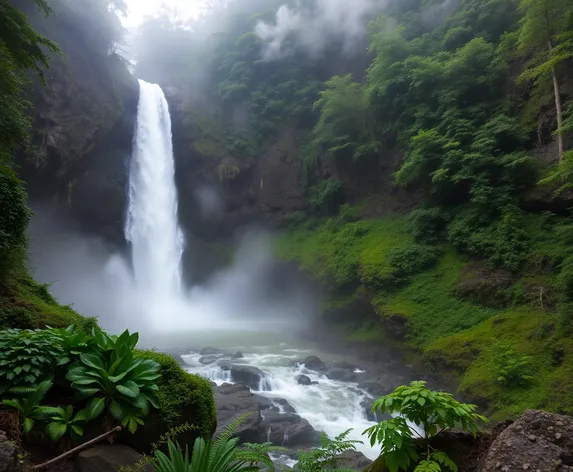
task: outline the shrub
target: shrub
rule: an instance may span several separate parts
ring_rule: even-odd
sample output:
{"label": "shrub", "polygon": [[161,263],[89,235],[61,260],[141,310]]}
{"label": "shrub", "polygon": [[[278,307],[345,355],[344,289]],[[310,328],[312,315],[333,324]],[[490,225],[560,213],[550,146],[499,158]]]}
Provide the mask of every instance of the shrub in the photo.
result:
{"label": "shrub", "polygon": [[339,455],[346,451],[356,451],[356,444],[362,444],[362,441],[352,440],[347,439],[351,430],[348,430],[335,437],[332,441],[325,433],[321,434],[320,447],[303,452],[298,453],[298,462],[294,469],[301,472],[319,472],[325,470],[336,470],[336,460]]}
{"label": "shrub", "polygon": [[348,204],[342,204],[339,209],[339,215],[338,219],[340,223],[347,223],[356,222],[358,219],[355,208]]}
{"label": "shrub", "polygon": [[444,232],[446,224],[446,218],[440,209],[436,207],[431,208],[414,210],[409,217],[409,223],[416,242],[429,244],[437,242]]}
{"label": "shrub", "polygon": [[[478,421],[488,421],[475,412],[477,406],[457,402],[451,394],[429,390],[424,381],[416,381],[407,386],[400,386],[392,393],[376,400],[371,411],[399,415],[390,420],[385,420],[366,430],[372,446],[378,444],[382,446],[382,456],[390,472],[396,472],[400,469],[408,471],[412,463],[419,463],[415,470],[441,470],[441,466],[445,466],[453,472],[457,472],[457,465],[443,452],[430,448],[430,438],[443,430],[461,426],[464,431],[469,431],[475,435],[478,431]],[[414,433],[421,438],[420,453],[414,440]],[[422,428],[420,432],[414,432],[407,421]]]}
{"label": "shrub", "polygon": [[51,376],[56,366],[65,364],[70,360],[65,355],[60,334],[55,330],[23,330],[11,329],[0,332],[0,395],[6,392],[11,393],[28,393],[34,390],[39,383]]}
{"label": "shrub", "polygon": [[530,356],[519,355],[513,347],[498,343],[493,348],[493,355],[495,370],[496,381],[503,385],[511,388],[528,385],[533,379],[533,368]]}
{"label": "shrub", "polygon": [[91,398],[87,408],[90,418],[95,418],[107,410],[112,417],[133,433],[137,429],[137,425],[143,424],[143,418],[148,414],[150,406],[159,407],[156,391],[158,390],[157,381],[160,377],[158,364],[150,359],[135,358],[133,351],[138,341],[137,333],[131,335],[126,331],[120,336],[110,336],[103,332],[94,333],[93,339],[97,347],[93,352],[80,353],[79,360],[68,372],[67,378],[83,400]]}
{"label": "shrub", "polygon": [[402,283],[406,281],[415,274],[434,265],[441,253],[439,249],[431,246],[415,245],[409,248],[402,248],[391,251],[388,256],[391,269],[391,274],[390,278],[393,283]]}

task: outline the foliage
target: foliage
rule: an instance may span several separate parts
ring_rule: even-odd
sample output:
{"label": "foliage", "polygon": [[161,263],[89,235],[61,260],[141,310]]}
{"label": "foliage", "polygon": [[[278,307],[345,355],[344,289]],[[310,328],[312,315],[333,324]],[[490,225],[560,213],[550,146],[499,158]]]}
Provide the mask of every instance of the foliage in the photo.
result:
{"label": "foliage", "polygon": [[[431,449],[430,438],[443,430],[458,427],[475,435],[478,431],[478,422],[487,421],[486,418],[476,413],[476,406],[457,402],[450,393],[432,391],[426,387],[426,382],[416,381],[407,386],[399,387],[392,393],[376,400],[371,411],[401,415],[389,420],[383,421],[365,431],[372,445],[381,444],[384,461],[391,472],[396,472],[400,469],[409,470],[411,464],[419,462],[416,470],[441,470],[440,464],[446,466],[453,472],[457,472],[457,467],[445,453]],[[423,452],[419,455],[416,449],[414,433],[422,440]],[[408,425],[407,421],[420,427],[421,431],[414,430]],[[426,458],[420,461],[420,457]]]}
{"label": "foliage", "polygon": [[160,451],[155,451],[156,462],[152,465],[157,472],[221,472],[255,471],[260,469],[256,466],[260,464],[274,470],[274,466],[268,454],[273,449],[269,444],[253,446],[248,444],[245,449],[238,449],[239,438],[232,438],[233,433],[240,423],[241,419],[233,422],[213,441],[206,441],[202,438],[196,438],[190,459],[187,445],[184,452],[178,444],[168,441],[168,456]]}
{"label": "foliage", "polygon": [[322,180],[317,184],[309,189],[309,205],[312,213],[319,215],[325,216],[336,213],[340,204],[342,203],[343,193],[343,189],[342,182],[334,179]]}
{"label": "foliage", "polygon": [[18,412],[23,428],[24,435],[30,433],[37,421],[44,421],[46,417],[46,407],[40,406],[40,402],[53,385],[51,381],[46,380],[38,384],[34,390],[28,394],[24,400],[15,399],[7,400],[3,400],[1,404],[14,409]]}
{"label": "foliage", "polygon": [[97,348],[92,352],[80,353],[79,360],[69,371],[66,377],[82,399],[90,399],[87,408],[89,418],[96,418],[105,411],[133,433],[141,425],[151,406],[159,408],[156,390],[158,390],[157,381],[160,377],[159,365],[152,360],[136,358],[133,351],[138,341],[137,333],[130,335],[128,331],[119,336],[110,336],[100,330],[92,335]]}
{"label": "foliage", "polygon": [[0,332],[0,395],[5,393],[16,394],[29,393],[35,389],[38,384],[47,379],[57,366],[66,365],[70,359],[66,357],[61,338],[56,330],[21,330],[11,329]]}
{"label": "foliage", "polygon": [[380,151],[380,145],[376,140],[374,130],[374,121],[364,96],[363,85],[353,82],[351,74],[341,77],[336,75],[325,83],[325,89],[319,93],[319,99],[314,103],[314,108],[320,111],[320,117],[312,132],[314,154],[324,153],[329,158],[348,158],[355,161],[374,156]]}
{"label": "foliage", "polygon": [[446,220],[442,211],[437,207],[424,209],[424,208],[417,209],[410,213],[409,218],[409,222],[411,226],[414,237],[417,242],[430,244],[438,241],[444,230],[446,225]]}
{"label": "foliage", "polygon": [[520,355],[510,346],[501,343],[494,346],[494,362],[496,370],[496,380],[503,385],[510,387],[514,387],[525,386],[533,380],[533,372],[531,358],[527,356]]}
{"label": "foliage", "polygon": [[346,451],[352,451],[356,450],[356,444],[362,444],[362,441],[352,440],[348,439],[351,430],[347,430],[337,436],[333,439],[328,438],[326,434],[321,434],[321,440],[320,447],[309,450],[310,451],[300,452],[297,457],[298,461],[294,469],[301,472],[318,472],[324,470],[343,470],[336,467],[336,460],[338,456]]}
{"label": "foliage", "polygon": [[90,418],[87,410],[81,410],[75,416],[73,413],[73,407],[69,405],[66,407],[44,407],[43,412],[46,418],[47,424],[45,428],[46,435],[53,441],[56,442],[66,435],[70,436],[74,439],[79,439],[83,436],[84,430],[84,425]]}

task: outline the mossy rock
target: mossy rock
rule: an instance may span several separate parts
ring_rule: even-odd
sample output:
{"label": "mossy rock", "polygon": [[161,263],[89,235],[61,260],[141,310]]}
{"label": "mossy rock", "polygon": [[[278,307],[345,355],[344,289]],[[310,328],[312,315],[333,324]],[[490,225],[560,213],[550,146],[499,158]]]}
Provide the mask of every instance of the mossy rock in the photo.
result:
{"label": "mossy rock", "polygon": [[211,438],[216,428],[216,413],[213,392],[209,381],[198,376],[187,373],[179,364],[173,356],[155,351],[139,351],[138,356],[154,360],[160,364],[160,372],[162,376],[158,384],[159,388],[158,394],[160,407],[159,411],[152,411],[146,419],[144,425],[139,427],[134,435],[126,433],[122,435],[122,441],[141,453],[149,453],[153,444],[159,441],[161,436],[183,425],[191,425],[192,429],[183,431],[174,438],[182,445],[192,445],[197,437]]}

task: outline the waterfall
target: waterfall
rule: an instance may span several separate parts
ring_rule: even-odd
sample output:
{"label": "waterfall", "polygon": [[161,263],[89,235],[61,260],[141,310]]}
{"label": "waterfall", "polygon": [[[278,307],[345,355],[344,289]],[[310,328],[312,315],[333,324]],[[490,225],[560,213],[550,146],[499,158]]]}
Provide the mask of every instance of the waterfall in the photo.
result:
{"label": "waterfall", "polygon": [[136,287],[144,293],[151,294],[157,302],[171,298],[180,299],[182,295],[182,284],[181,261],[184,245],[183,234],[178,224],[177,197],[174,179],[174,165],[171,128],[171,119],[166,99],[160,87],[140,80],[140,94],[133,155],[131,163],[129,182],[129,204],[125,232],[126,239],[131,244],[133,269]]}

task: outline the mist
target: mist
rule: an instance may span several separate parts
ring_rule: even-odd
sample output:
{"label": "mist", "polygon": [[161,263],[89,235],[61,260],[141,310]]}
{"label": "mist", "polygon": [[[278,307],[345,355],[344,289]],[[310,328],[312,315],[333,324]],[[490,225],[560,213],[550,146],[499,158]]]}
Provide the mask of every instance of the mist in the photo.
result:
{"label": "mist", "polygon": [[80,233],[70,221],[47,206],[36,207],[35,214],[29,227],[30,253],[33,274],[39,282],[51,284],[51,291],[61,304],[69,304],[82,315],[97,317],[102,328],[116,333],[124,330],[139,331],[143,341],[150,345],[157,336],[205,331],[289,331],[293,333],[304,328],[316,311],[316,296],[294,273],[277,264],[273,257],[270,235],[261,229],[250,228],[237,237],[234,243],[235,255],[232,265],[214,274],[205,284],[187,287],[183,298],[166,300],[138,288],[134,281],[127,250],[123,254],[99,238]]}
{"label": "mist", "polygon": [[257,36],[264,42],[263,57],[268,60],[280,59],[290,53],[287,44],[290,38],[297,47],[312,55],[320,55],[333,40],[342,42],[342,51],[347,54],[352,52],[363,43],[366,33],[366,27],[367,19],[381,10],[385,2],[378,0],[357,0],[350,2],[343,0],[317,0],[315,8],[307,8],[299,1],[295,8],[284,4],[277,10],[274,22],[259,22],[255,29]]}

